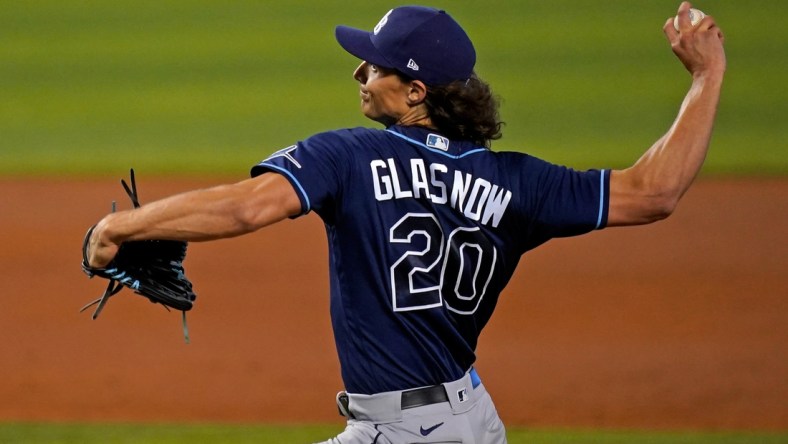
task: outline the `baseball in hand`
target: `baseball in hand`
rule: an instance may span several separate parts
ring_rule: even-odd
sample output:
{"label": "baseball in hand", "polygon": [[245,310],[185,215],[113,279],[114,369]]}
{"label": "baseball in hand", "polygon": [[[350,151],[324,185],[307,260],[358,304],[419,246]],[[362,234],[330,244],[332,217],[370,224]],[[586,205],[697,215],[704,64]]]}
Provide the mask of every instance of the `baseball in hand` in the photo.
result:
{"label": "baseball in hand", "polygon": [[[704,12],[694,8],[689,9],[689,15],[692,26],[697,25],[705,16]],[[678,14],[674,19],[674,27],[678,32],[679,28]]]}

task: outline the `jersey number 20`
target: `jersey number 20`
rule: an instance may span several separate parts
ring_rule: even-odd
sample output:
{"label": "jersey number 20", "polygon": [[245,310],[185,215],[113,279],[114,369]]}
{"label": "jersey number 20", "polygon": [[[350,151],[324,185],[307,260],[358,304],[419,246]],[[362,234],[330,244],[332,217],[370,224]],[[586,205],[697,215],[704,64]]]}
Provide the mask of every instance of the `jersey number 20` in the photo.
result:
{"label": "jersey number 20", "polygon": [[428,213],[409,213],[392,226],[389,237],[390,243],[407,244],[409,248],[390,268],[393,311],[407,311],[434,308],[445,304],[448,309],[458,314],[471,315],[477,311],[492,277],[497,257],[497,250],[477,227],[459,227],[450,233],[447,241],[435,216]]}

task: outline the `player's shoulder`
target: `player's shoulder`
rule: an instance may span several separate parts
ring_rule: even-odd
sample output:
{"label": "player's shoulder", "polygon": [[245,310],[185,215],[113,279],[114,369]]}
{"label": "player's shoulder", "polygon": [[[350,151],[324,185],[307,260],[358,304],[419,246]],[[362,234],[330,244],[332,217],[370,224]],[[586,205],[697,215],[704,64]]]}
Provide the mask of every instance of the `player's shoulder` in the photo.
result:
{"label": "player's shoulder", "polygon": [[359,155],[368,151],[368,148],[377,146],[381,144],[379,138],[383,136],[383,131],[369,128],[358,127],[356,128],[344,128],[328,130],[316,133],[300,141],[294,146],[297,157],[309,157],[318,158],[325,163],[329,163],[338,169],[343,169],[359,161]]}
{"label": "player's shoulder", "polygon": [[496,151],[494,154],[506,163],[516,163],[520,165],[526,165],[530,168],[546,169],[557,168],[567,168],[567,167],[528,153],[517,151]]}
{"label": "player's shoulder", "polygon": [[341,141],[356,142],[360,139],[376,138],[381,137],[385,137],[385,130],[363,127],[353,127],[351,128],[343,128],[330,130],[319,132],[308,138],[305,142],[337,142]]}
{"label": "player's shoulder", "polygon": [[491,149],[487,154],[489,157],[494,158],[494,162],[508,169],[535,168],[540,168],[549,164],[550,163],[530,154],[519,151],[505,150],[499,150]]}

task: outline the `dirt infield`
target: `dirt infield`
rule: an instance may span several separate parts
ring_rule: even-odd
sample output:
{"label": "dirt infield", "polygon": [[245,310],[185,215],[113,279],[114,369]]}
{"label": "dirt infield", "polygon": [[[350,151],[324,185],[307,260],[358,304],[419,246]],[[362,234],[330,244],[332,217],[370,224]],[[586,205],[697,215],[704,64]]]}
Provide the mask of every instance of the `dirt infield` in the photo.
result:
{"label": "dirt infield", "polygon": [[[697,182],[670,220],[648,227],[607,230],[574,239],[556,240],[526,255],[481,340],[478,369],[507,424],[542,426],[731,429],[788,429],[788,180],[718,181]],[[125,195],[116,180],[47,182],[0,180],[0,296],[3,308],[0,312],[0,420],[82,420],[340,422],[332,399],[341,386],[328,315],[326,243],[320,220],[312,215],[238,239],[192,245],[185,266],[196,287],[199,301],[189,316],[192,344],[184,345],[179,314],[169,312],[125,291],[112,300],[96,322],[77,309],[103,292],[103,282],[89,280],[80,272],[80,246],[85,230],[105,212],[114,198],[125,205]],[[138,176],[142,202],[214,182],[153,180]]]}

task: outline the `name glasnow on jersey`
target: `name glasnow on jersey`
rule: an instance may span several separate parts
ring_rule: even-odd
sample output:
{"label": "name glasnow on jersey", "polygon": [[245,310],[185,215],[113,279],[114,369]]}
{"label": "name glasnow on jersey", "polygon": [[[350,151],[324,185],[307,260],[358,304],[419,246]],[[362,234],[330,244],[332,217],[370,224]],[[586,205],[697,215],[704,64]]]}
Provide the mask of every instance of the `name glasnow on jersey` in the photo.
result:
{"label": "name glasnow on jersey", "polygon": [[[456,170],[450,171],[446,165],[439,163],[425,164],[424,159],[414,158],[409,160],[409,171],[400,171],[392,157],[385,160],[378,159],[372,160],[369,164],[373,180],[375,197],[377,201],[408,198],[427,199],[436,204],[447,205],[463,214],[470,219],[493,227],[497,227],[507,208],[512,196],[512,192],[479,177],[474,178],[471,174]],[[447,180],[452,178],[454,178],[448,185]]]}

